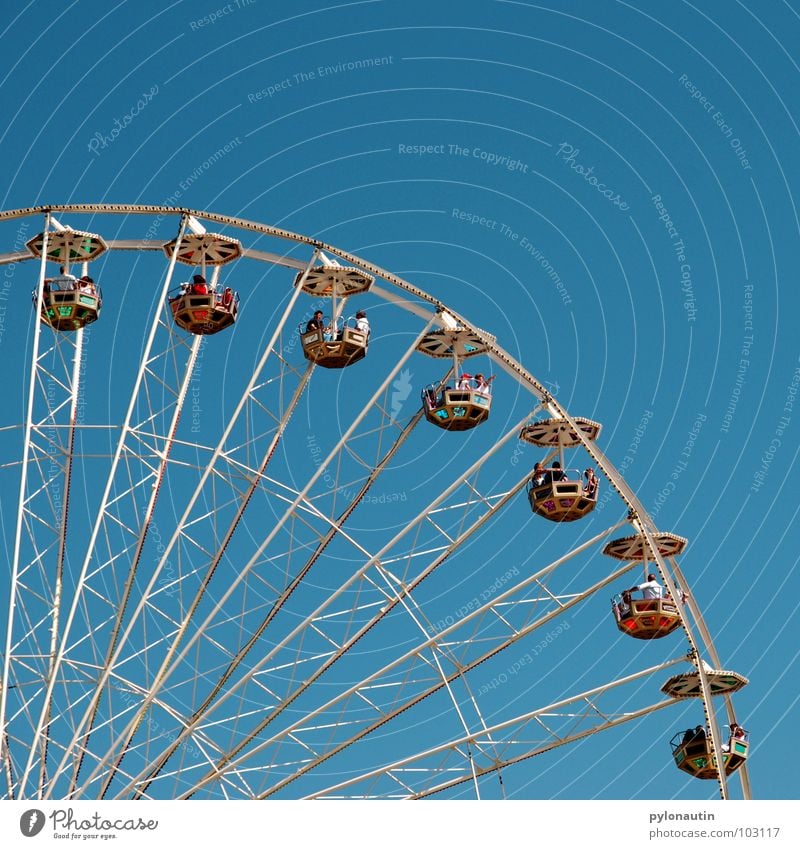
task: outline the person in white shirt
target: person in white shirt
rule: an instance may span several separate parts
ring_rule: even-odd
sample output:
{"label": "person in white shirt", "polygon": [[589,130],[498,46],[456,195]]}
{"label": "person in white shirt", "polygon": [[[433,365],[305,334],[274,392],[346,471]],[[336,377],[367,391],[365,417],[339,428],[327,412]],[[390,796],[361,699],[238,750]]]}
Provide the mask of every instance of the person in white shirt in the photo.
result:
{"label": "person in white shirt", "polygon": [[483,374],[477,373],[474,378],[476,383],[476,391],[482,394],[490,394],[490,384],[496,377],[493,375],[486,379]]}
{"label": "person in white shirt", "polygon": [[746,740],[746,730],[735,722],[730,723],[730,736],[728,740],[722,747],[723,752],[730,752],[735,740]]}
{"label": "person in white shirt", "polygon": [[370,333],[370,326],[365,312],[362,310],[356,313],[356,329],[361,332],[364,333],[368,340]]}
{"label": "person in white shirt", "polygon": [[56,290],[67,291],[74,291],[78,289],[77,280],[75,276],[66,271],[66,267],[62,265],[60,268],[59,276],[52,281]]}
{"label": "person in white shirt", "polygon": [[664,593],[663,587],[658,583],[656,574],[650,573],[647,576],[647,582],[634,586],[628,592],[641,591],[643,599],[659,599],[663,597]]}
{"label": "person in white shirt", "polygon": [[79,290],[88,294],[95,294],[96,290],[93,279],[87,275],[84,276],[78,279],[77,284],[79,286]]}

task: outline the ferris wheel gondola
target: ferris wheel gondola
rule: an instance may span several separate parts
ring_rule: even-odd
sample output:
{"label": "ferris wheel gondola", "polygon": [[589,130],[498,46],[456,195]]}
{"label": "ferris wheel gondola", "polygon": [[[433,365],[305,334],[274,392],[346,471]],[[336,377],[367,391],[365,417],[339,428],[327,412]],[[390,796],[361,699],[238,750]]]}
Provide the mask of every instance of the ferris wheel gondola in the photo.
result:
{"label": "ferris wheel gondola", "polygon": [[296,275],[294,285],[309,295],[331,299],[331,316],[326,320],[298,326],[298,331],[304,355],[307,360],[325,368],[334,369],[344,368],[363,360],[368,350],[370,331],[368,323],[357,318],[342,319],[342,312],[350,297],[370,291],[375,277],[355,267],[344,266],[330,256],[320,252],[322,262]]}
{"label": "ferris wheel gondola", "polygon": [[[707,780],[719,778],[718,761],[711,737],[701,725],[674,735],[670,742],[675,764],[678,768],[695,778]],[[726,777],[730,776],[745,764],[749,751],[749,732],[733,723],[727,742],[722,745],[721,759]]]}
{"label": "ferris wheel gondola", "polygon": [[[52,230],[43,231],[25,244],[31,256],[60,264],[59,275],[52,277],[45,277],[42,281],[41,302],[37,290],[32,293],[34,308],[40,303],[40,321],[57,331],[66,332],[79,330],[97,320],[102,309],[102,290],[88,274],[88,264],[107,250],[106,242],[98,235],[65,227],[55,219],[51,217]],[[70,272],[71,266],[80,262],[82,276],[78,278]]]}
{"label": "ferris wheel gondola", "polygon": [[[230,287],[221,287],[219,280],[219,268],[242,257],[240,240],[209,232],[197,222],[191,222],[194,232],[184,233],[163,246],[164,253],[171,261],[202,269],[199,273],[194,275],[191,282],[182,284],[170,292],[169,303],[173,318],[177,326],[190,333],[197,335],[213,335],[235,324],[238,315],[240,296]],[[206,277],[208,267],[213,268],[213,276],[208,283]]]}
{"label": "ferris wheel gondola", "polygon": [[487,421],[490,413],[492,400],[491,383],[494,377],[485,378],[479,371],[474,375],[463,372],[462,365],[465,359],[487,353],[487,345],[479,333],[464,327],[446,310],[440,307],[437,311],[437,318],[442,328],[425,335],[417,345],[417,350],[429,357],[452,360],[452,386],[448,383],[430,384],[422,390],[421,396],[425,418],[428,422],[448,431],[460,431],[469,430]]}
{"label": "ferris wheel gondola", "polygon": [[565,469],[565,450],[583,446],[585,442],[594,442],[601,431],[601,424],[578,416],[570,421],[562,417],[547,417],[526,424],[519,433],[519,439],[523,442],[551,449],[550,457],[557,453],[558,459],[552,460],[552,467],[545,467],[542,462],[536,464],[527,486],[528,500],[533,513],[554,522],[572,522],[583,518],[593,511],[597,503],[600,483],[592,467],[582,473],[579,469]]}

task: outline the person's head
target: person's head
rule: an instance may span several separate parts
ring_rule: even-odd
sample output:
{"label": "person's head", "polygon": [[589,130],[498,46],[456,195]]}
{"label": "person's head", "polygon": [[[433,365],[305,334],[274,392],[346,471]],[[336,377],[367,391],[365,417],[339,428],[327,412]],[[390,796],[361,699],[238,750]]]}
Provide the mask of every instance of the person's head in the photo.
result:
{"label": "person's head", "polygon": [[317,310],[316,312],[315,310],[314,317],[316,318],[320,318],[324,315],[323,314],[322,310]]}
{"label": "person's head", "polygon": [[200,274],[195,274],[193,277],[193,282],[196,283],[204,283],[206,282],[204,277]]}
{"label": "person's head", "polygon": [[225,287],[225,292],[232,292],[232,288],[230,287]]}
{"label": "person's head", "polygon": [[356,313],[356,318],[358,319],[362,318],[366,318],[366,314],[365,311],[361,310]]}
{"label": "person's head", "polygon": [[536,462],[535,467],[536,471],[537,470],[542,468],[542,463],[540,462]]}
{"label": "person's head", "polygon": [[657,580],[657,576],[653,573],[649,573],[647,577],[648,582],[649,581],[655,581]]}
{"label": "person's head", "polygon": [[93,279],[89,276],[85,275],[81,278],[84,282],[92,284],[94,283]]}
{"label": "person's head", "polygon": [[555,468],[560,469],[561,467],[561,465],[559,461],[555,461],[552,463],[552,467]]}
{"label": "person's head", "polygon": [[594,474],[594,470],[591,468],[589,468],[585,470],[584,475],[587,477],[592,477]]}
{"label": "person's head", "polygon": [[481,373],[477,373],[476,372],[475,379],[479,381],[483,381],[485,379],[483,374]]}

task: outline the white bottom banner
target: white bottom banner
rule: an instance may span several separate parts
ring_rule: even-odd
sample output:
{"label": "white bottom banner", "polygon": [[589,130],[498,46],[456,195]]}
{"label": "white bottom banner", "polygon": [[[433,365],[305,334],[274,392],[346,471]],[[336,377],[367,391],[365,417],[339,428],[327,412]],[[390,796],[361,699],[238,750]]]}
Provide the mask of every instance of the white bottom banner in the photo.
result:
{"label": "white bottom banner", "polygon": [[270,846],[278,842],[307,847],[347,847],[377,846],[383,849],[421,849],[442,844],[464,849],[495,849],[499,844],[524,846],[603,847],[618,843],[628,847],[660,846],[679,847],[698,846],[698,841],[717,841],[720,848],[732,845],[761,846],[798,846],[798,803],[786,801],[722,802],[605,801],[419,802],[156,802],[31,802],[6,801],[0,804],[0,846],[32,848],[53,842],[103,842],[117,847],[140,846],[180,849],[191,845],[233,847]]}

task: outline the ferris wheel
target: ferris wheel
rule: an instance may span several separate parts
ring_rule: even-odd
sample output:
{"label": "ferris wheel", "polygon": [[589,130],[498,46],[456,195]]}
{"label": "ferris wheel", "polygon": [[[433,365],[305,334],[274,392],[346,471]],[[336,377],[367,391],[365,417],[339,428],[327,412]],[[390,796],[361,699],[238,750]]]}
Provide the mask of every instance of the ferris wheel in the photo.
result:
{"label": "ferris wheel", "polygon": [[[26,347],[17,345],[23,416],[8,406],[0,423],[0,491],[11,582],[2,590],[0,707],[2,796],[9,799],[155,798],[496,798],[526,787],[547,763],[658,715],[663,732],[662,753],[625,765],[646,777],[666,763],[730,796],[733,776],[748,799],[748,732],[736,722],[732,696],[748,679],[724,668],[679,561],[688,540],[658,527],[598,444],[601,424],[571,413],[485,329],[400,277],[326,243],[270,226],[207,212],[151,206],[88,204],[30,208],[0,213],[0,224],[19,228],[0,259],[13,278],[5,313],[27,329]],[[692,705],[688,730],[669,716]],[[616,641],[611,658],[596,646]]]}

